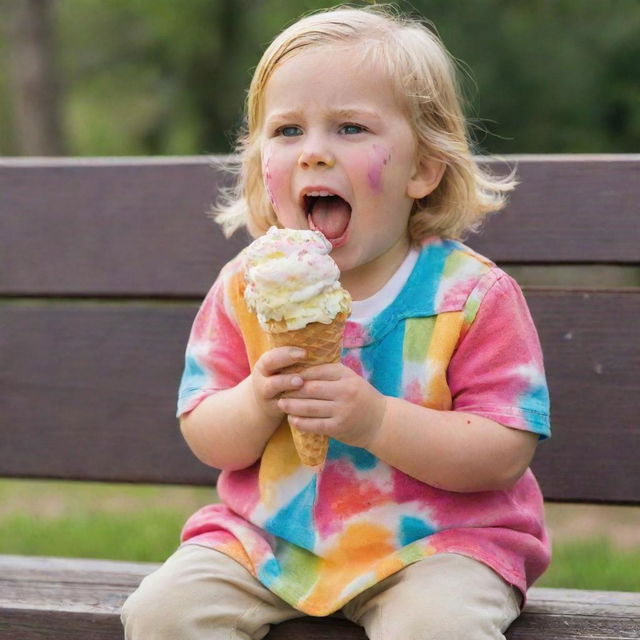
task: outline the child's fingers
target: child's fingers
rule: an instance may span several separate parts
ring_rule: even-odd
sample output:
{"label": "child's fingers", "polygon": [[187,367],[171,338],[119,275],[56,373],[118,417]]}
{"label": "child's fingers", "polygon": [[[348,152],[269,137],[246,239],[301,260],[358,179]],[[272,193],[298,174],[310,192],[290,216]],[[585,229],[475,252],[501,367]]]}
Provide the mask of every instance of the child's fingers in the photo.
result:
{"label": "child's fingers", "polygon": [[325,400],[292,398],[287,397],[278,400],[278,408],[282,411],[292,416],[306,418],[330,418],[334,410],[333,403]]}
{"label": "child's fingers", "polygon": [[282,397],[302,399],[335,400],[338,390],[332,381],[319,380],[315,379],[309,380],[304,380],[302,371],[299,375],[301,382],[300,386],[285,393]]}
{"label": "child's fingers", "polygon": [[268,399],[276,398],[277,397],[288,392],[294,392],[300,388],[304,382],[299,374],[283,374],[279,375],[275,375],[264,378],[264,397]]}
{"label": "child's fingers", "polygon": [[262,376],[270,376],[275,374],[281,370],[292,365],[300,362],[305,356],[304,350],[288,347],[278,347],[264,353],[257,361],[255,367]]}
{"label": "child's fingers", "polygon": [[300,373],[304,380],[335,381],[341,379],[344,374],[344,366],[340,363],[327,363],[329,364],[324,364],[307,367],[302,371]]}
{"label": "child's fingers", "polygon": [[289,415],[288,420],[290,425],[302,431],[310,432],[327,435],[332,434],[333,426],[331,419],[327,418],[311,418]]}

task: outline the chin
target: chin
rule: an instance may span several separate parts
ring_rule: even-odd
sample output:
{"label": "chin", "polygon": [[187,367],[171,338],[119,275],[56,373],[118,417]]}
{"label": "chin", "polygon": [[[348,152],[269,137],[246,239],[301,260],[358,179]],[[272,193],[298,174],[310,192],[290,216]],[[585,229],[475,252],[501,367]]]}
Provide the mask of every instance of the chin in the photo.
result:
{"label": "chin", "polygon": [[332,251],[331,256],[336,263],[341,273],[351,272],[359,266],[358,259],[351,255],[346,251],[339,249],[334,250],[336,251]]}

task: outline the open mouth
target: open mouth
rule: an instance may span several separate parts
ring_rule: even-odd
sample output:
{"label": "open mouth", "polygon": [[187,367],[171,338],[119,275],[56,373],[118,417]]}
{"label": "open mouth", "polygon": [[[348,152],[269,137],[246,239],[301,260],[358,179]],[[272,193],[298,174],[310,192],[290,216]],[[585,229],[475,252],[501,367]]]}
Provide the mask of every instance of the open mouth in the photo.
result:
{"label": "open mouth", "polygon": [[303,206],[311,229],[320,231],[335,247],[341,245],[345,239],[351,216],[351,205],[340,196],[327,192],[321,192],[310,192],[303,196]]}

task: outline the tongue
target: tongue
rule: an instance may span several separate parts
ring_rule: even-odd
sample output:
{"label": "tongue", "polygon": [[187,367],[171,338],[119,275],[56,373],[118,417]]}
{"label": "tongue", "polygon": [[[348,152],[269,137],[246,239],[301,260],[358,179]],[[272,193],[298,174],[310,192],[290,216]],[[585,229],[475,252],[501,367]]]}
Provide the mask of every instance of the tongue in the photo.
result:
{"label": "tongue", "polygon": [[314,228],[322,233],[328,239],[336,239],[343,235],[349,223],[351,212],[351,208],[346,201],[339,197],[320,197],[315,202],[311,214],[311,220]]}

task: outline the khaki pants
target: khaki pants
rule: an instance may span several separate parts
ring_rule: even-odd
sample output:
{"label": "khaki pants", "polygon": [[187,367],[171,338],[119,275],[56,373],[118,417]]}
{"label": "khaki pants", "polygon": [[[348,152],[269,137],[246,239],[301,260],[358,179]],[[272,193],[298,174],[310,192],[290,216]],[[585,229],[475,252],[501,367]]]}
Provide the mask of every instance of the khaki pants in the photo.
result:
{"label": "khaki pants", "polygon": [[[185,545],[169,558],[163,566],[145,578],[123,607],[122,618],[127,640],[215,640],[262,639],[271,625],[303,615],[264,587],[240,565],[220,552],[196,545]],[[460,555],[441,553],[411,565],[359,595],[345,606],[340,614],[362,626],[370,640],[504,640],[503,632],[519,614],[519,593],[485,565]]]}

